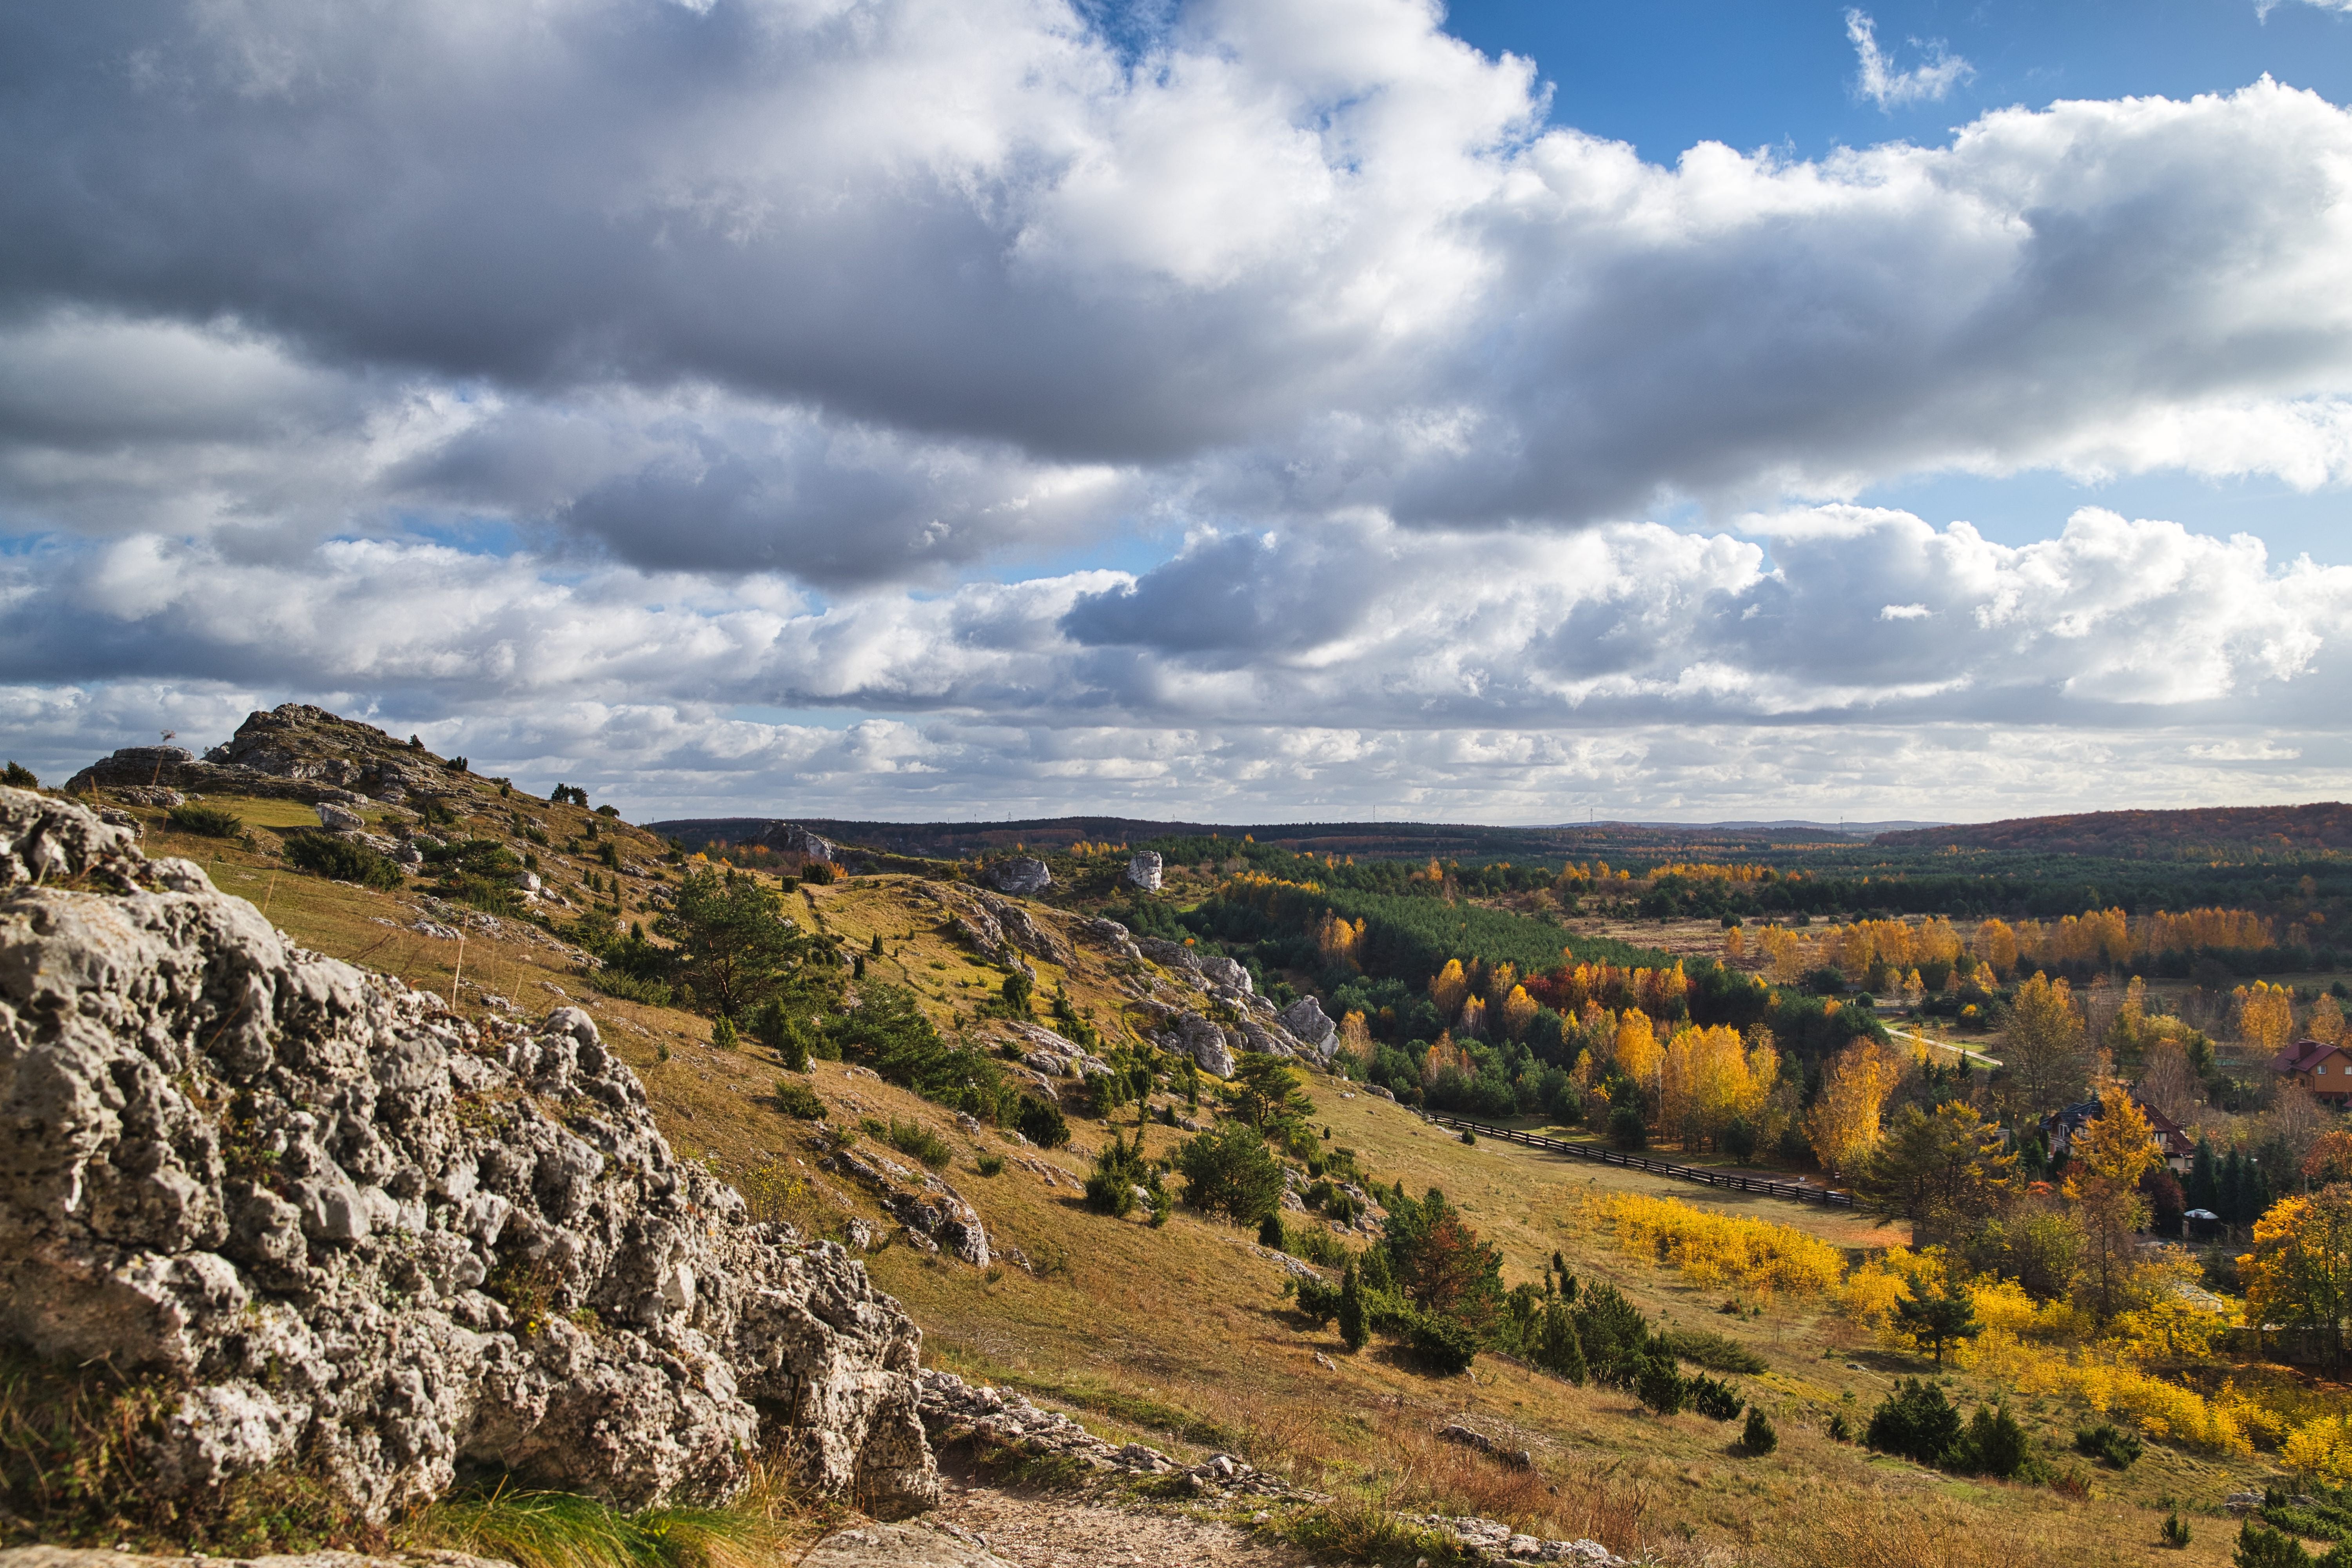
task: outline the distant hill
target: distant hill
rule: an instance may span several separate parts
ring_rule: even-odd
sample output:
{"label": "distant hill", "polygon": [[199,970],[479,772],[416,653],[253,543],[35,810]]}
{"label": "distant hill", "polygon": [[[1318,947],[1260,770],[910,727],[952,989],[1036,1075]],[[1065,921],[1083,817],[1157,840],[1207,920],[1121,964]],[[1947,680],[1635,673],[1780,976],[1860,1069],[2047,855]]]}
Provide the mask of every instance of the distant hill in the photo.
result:
{"label": "distant hill", "polygon": [[1894,831],[1879,834],[1873,842],[1888,847],[1931,847],[1948,845],[1973,848],[2131,858],[2203,858],[2214,852],[2286,852],[2352,848],[2352,805],[2323,803],[2313,805],[2107,812],[2011,819],[1979,825]]}
{"label": "distant hill", "polygon": [[[1832,826],[1801,822],[1708,825],[1608,822],[1525,827],[1395,822],[1225,824],[1079,816],[1041,819],[948,823],[899,823],[801,817],[788,819],[836,843],[899,855],[950,858],[1004,853],[1020,845],[1031,850],[1060,850],[1078,842],[1139,844],[1176,837],[1245,837],[1303,853],[1392,858],[1526,859],[1666,854],[1711,857],[1822,844],[1850,844],[1889,824]],[[697,848],[714,842],[742,843],[755,840],[780,818],[731,817],[669,820],[647,824],[649,829]]]}

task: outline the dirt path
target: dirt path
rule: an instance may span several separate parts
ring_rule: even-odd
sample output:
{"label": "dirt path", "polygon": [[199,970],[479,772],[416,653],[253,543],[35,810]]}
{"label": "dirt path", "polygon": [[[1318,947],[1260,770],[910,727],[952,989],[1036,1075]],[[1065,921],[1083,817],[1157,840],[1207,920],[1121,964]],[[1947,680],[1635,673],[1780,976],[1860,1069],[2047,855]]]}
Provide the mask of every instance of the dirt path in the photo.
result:
{"label": "dirt path", "polygon": [[1259,1539],[1233,1525],[1196,1517],[1179,1509],[1121,1505],[1072,1494],[993,1488],[965,1475],[943,1475],[944,1499],[928,1521],[952,1525],[979,1538],[990,1552],[1018,1568],[1312,1568],[1312,1560],[1296,1549]]}

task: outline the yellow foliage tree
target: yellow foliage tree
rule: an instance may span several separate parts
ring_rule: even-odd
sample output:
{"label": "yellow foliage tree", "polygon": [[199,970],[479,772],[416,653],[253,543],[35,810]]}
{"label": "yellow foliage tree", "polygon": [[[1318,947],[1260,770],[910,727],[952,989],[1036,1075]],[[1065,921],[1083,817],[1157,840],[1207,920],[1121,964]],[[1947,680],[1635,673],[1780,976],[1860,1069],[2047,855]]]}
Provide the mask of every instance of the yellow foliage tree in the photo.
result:
{"label": "yellow foliage tree", "polygon": [[1362,1011],[1350,1009],[1344,1016],[1339,1029],[1339,1049],[1349,1057],[1360,1060],[1369,1060],[1372,1053],[1372,1043],[1366,1016]]}
{"label": "yellow foliage tree", "polygon": [[1802,976],[1811,960],[1811,945],[1784,926],[1774,925],[1766,928],[1762,939],[1762,948],[1769,980],[1782,984],[1792,983]]}
{"label": "yellow foliage tree", "polygon": [[1457,1017],[1469,991],[1469,980],[1459,959],[1450,959],[1440,973],[1430,980],[1428,990],[1442,1021],[1449,1024]]}
{"label": "yellow foliage tree", "polygon": [[1723,939],[1725,952],[1727,958],[1735,962],[1745,959],[1748,944],[1745,926],[1732,926],[1725,931]]}
{"label": "yellow foliage tree", "polygon": [[2085,1235],[2083,1279],[2087,1306],[2103,1323],[2123,1308],[2137,1257],[2133,1235],[2147,1222],[2147,1207],[2138,1190],[2139,1180],[2158,1161],[2152,1125],[2124,1087],[2112,1084],[2100,1095],[2100,1114],[2086,1122],[2069,1148],[2063,1194],[2077,1205]]}
{"label": "yellow foliage tree", "polygon": [[1646,1090],[1655,1089],[1663,1058],[1650,1019],[1638,1008],[1627,1008],[1619,1019],[1614,1038],[1614,1066]]}
{"label": "yellow foliage tree", "polygon": [[2254,1324],[2302,1330],[2314,1335],[2331,1371],[2340,1371],[2345,1363],[2347,1329],[2352,1326],[2352,1184],[2335,1183],[2308,1196],[2294,1196],[2278,1203],[2258,1220],[2252,1233],[2253,1251],[2238,1261],[2246,1289],[2248,1317]]}
{"label": "yellow foliage tree", "polygon": [[2343,1040],[2346,1033],[2346,1023],[2341,1008],[2332,994],[2323,993],[2314,1005],[2305,1022],[2305,1034],[2311,1038],[2328,1044],[2336,1044]]}
{"label": "yellow foliage tree", "polygon": [[2294,1036],[2293,996],[2290,989],[2257,980],[2252,986],[2240,986],[2233,994],[2239,1011],[2238,1024],[2241,1039],[2268,1055],[2283,1050]]}
{"label": "yellow foliage tree", "polygon": [[2004,975],[2015,968],[2020,952],[2017,932],[2005,922],[1996,918],[1985,921],[1978,927],[1971,942],[1971,954],[1979,962],[1989,965],[1999,974]]}
{"label": "yellow foliage tree", "polygon": [[1523,985],[1515,984],[1503,1003],[1500,1011],[1500,1032],[1512,1040],[1524,1039],[1539,1009],[1539,1005],[1528,994]]}
{"label": "yellow foliage tree", "polygon": [[1885,1100],[1899,1078],[1896,1068],[1870,1042],[1855,1039],[1842,1051],[1825,1072],[1822,1093],[1805,1117],[1804,1127],[1810,1143],[1824,1169],[1837,1174],[1853,1169],[1875,1148],[1881,1136],[1880,1116]]}
{"label": "yellow foliage tree", "polygon": [[2037,1118],[2073,1101],[2084,1089],[2089,1068],[2084,1022],[2074,1005],[2071,988],[2063,978],[2053,983],[2038,972],[2017,988],[2003,1038],[2003,1056],[2011,1093],[2022,1112]]}
{"label": "yellow foliage tree", "polygon": [[1736,1120],[1753,1117],[1769,1095],[1778,1079],[1778,1056],[1768,1041],[1749,1051],[1738,1030],[1728,1026],[1685,1026],[1675,1031],[1664,1047],[1660,1072],[1660,1122],[1663,1129],[1678,1131],[1688,1145],[1713,1142]]}

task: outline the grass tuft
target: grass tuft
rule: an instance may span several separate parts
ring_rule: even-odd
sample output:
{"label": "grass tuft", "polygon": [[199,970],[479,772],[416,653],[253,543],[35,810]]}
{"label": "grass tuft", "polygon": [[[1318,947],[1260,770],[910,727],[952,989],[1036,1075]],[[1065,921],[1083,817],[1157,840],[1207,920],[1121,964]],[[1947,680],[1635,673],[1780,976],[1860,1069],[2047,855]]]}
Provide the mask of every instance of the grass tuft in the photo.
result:
{"label": "grass tuft", "polygon": [[411,1542],[511,1563],[521,1568],[700,1568],[719,1560],[755,1553],[762,1544],[765,1524],[751,1510],[667,1506],[625,1512],[593,1498],[568,1492],[514,1489],[502,1483],[489,1489],[449,1497],[419,1512],[404,1533]]}

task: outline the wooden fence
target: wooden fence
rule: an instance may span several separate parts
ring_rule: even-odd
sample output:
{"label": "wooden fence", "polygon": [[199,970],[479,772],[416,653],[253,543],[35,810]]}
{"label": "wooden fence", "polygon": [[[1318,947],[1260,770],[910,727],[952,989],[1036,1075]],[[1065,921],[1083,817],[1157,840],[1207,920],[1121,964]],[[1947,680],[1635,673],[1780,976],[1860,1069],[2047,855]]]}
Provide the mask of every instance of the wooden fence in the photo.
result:
{"label": "wooden fence", "polygon": [[1564,1140],[1423,1110],[1418,1114],[1433,1124],[1537,1149],[1737,1192],[1749,1193],[1829,1207],[1855,1207],[1856,1200],[1852,1193],[1801,1184],[1677,1164],[1589,1142]]}

